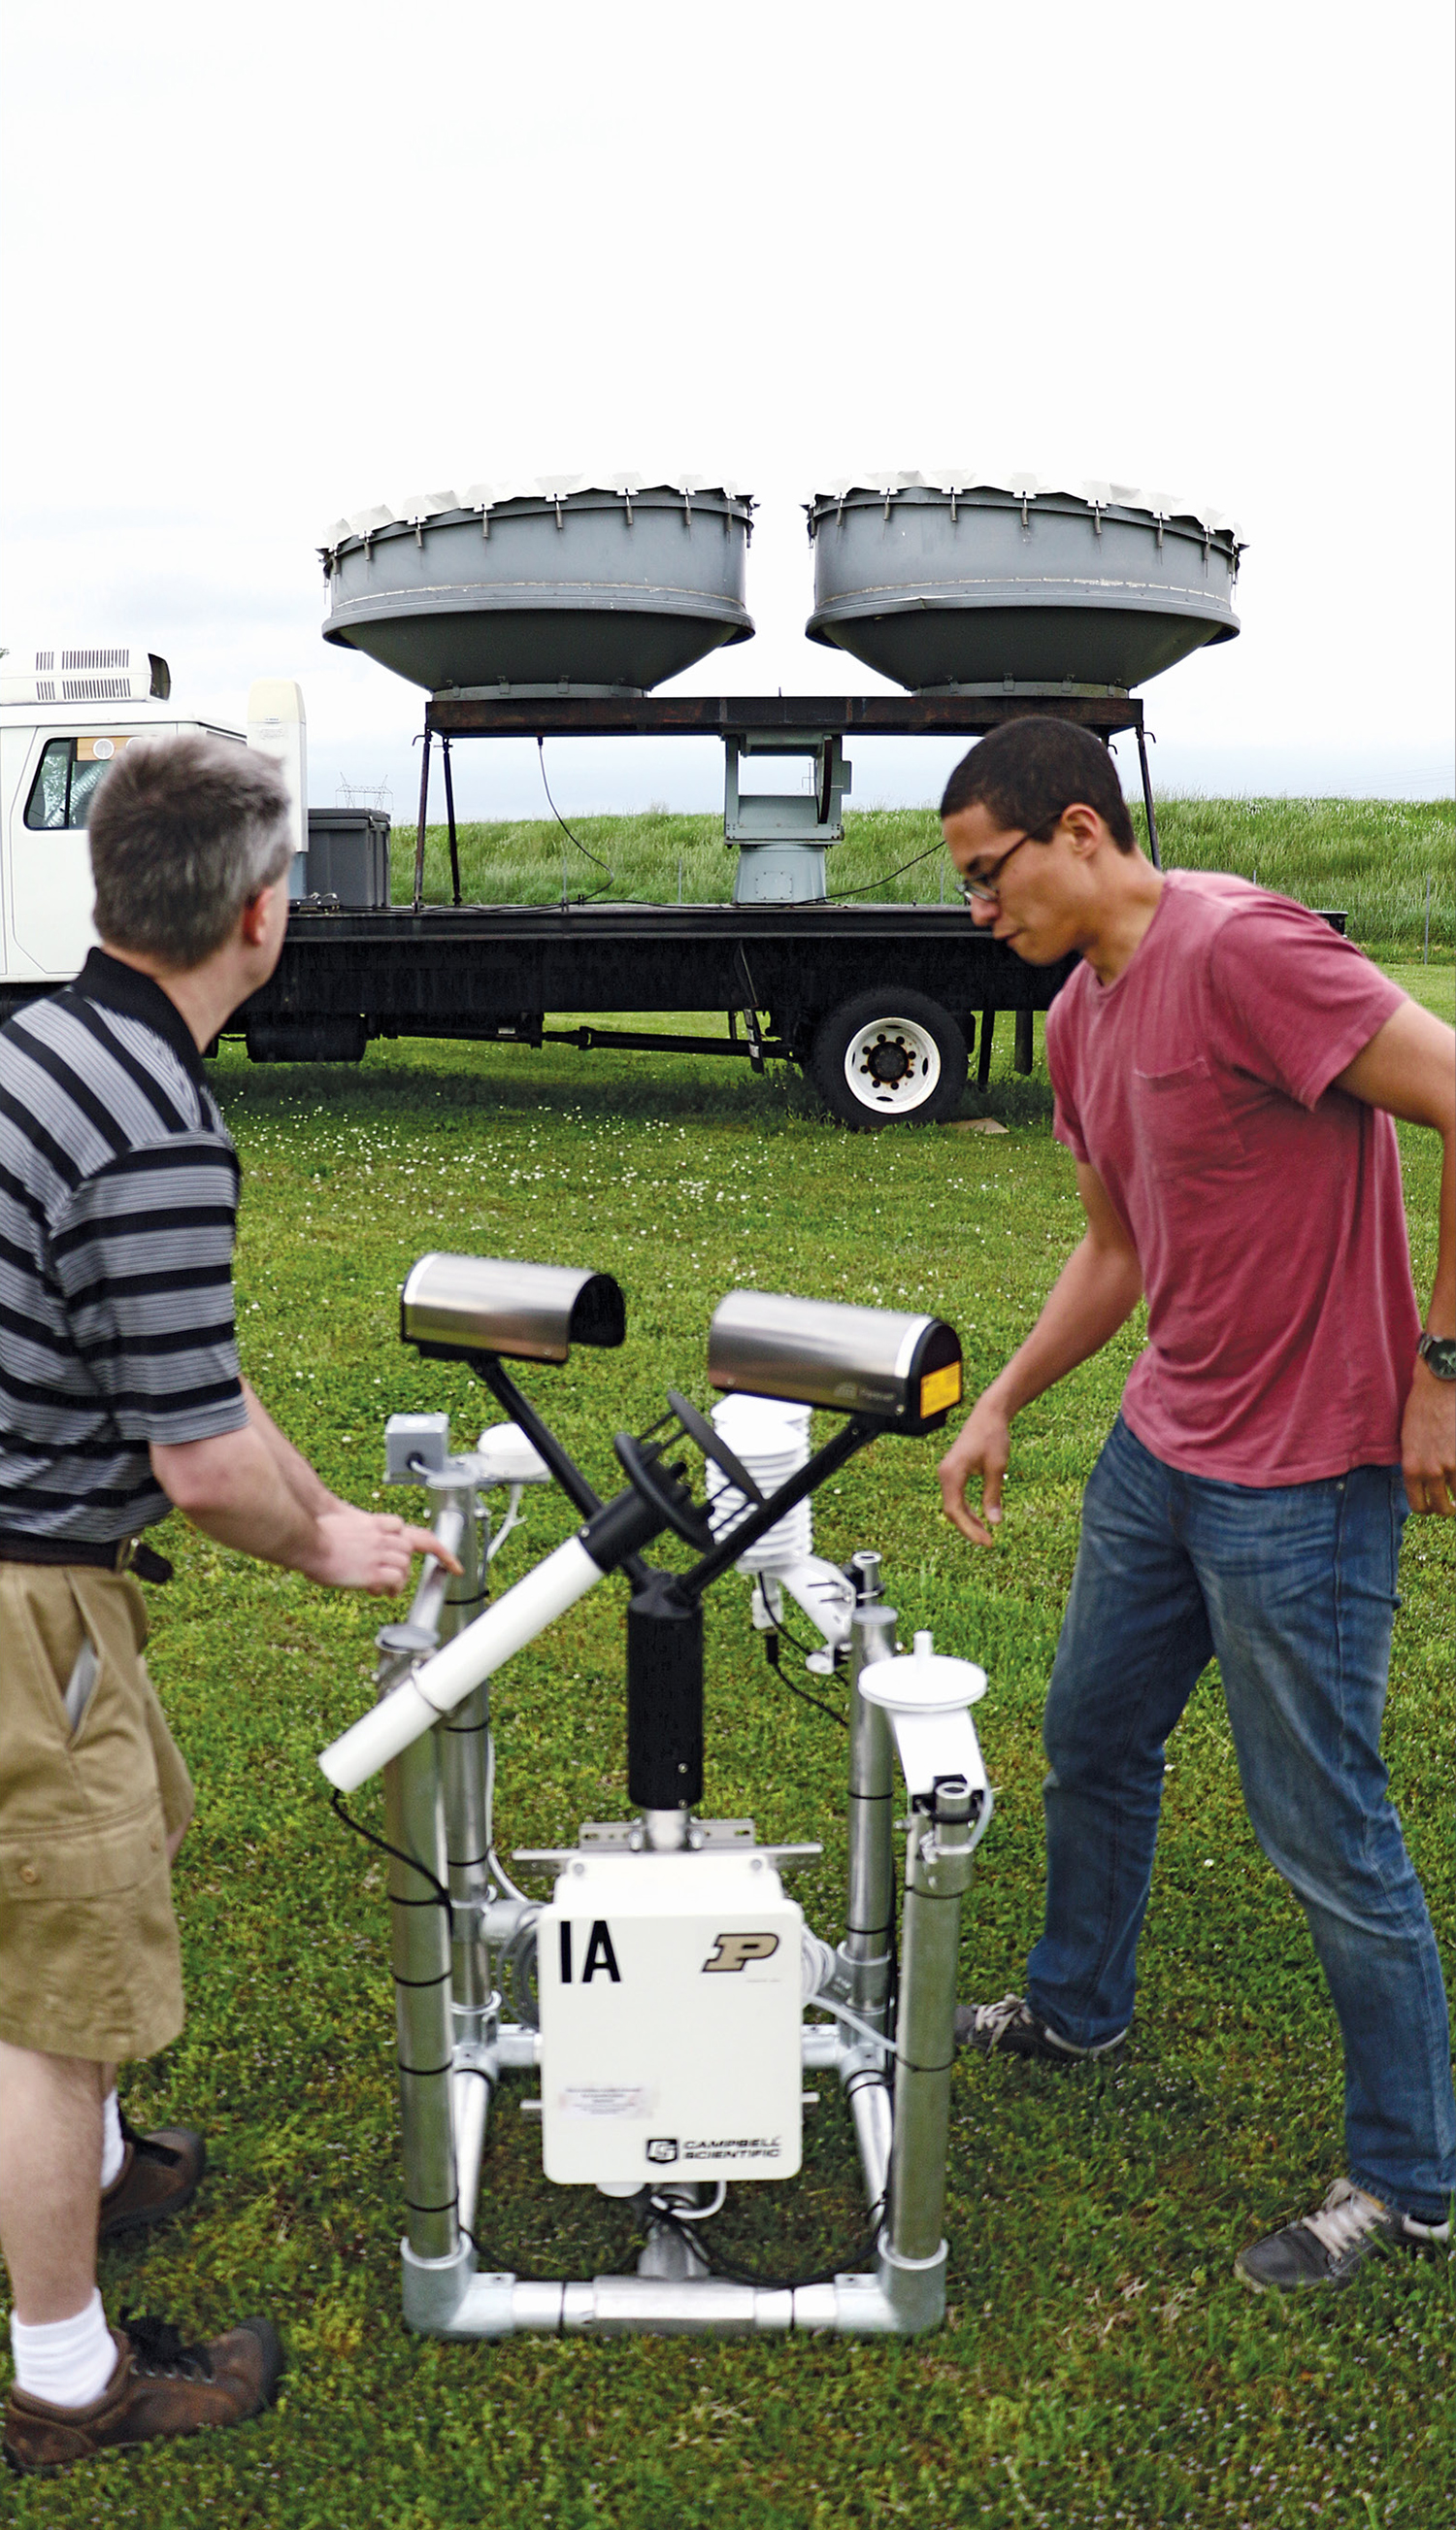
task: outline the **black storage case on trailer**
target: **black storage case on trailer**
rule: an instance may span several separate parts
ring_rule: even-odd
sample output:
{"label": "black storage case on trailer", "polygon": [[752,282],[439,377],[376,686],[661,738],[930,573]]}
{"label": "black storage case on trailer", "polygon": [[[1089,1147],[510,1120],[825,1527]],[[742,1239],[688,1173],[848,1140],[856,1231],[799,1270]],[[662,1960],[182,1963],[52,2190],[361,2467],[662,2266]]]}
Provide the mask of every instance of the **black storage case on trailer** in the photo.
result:
{"label": "black storage case on trailer", "polygon": [[336,897],[341,908],[375,909],[388,907],[391,901],[390,845],[391,817],[383,811],[364,808],[309,809],[305,898]]}

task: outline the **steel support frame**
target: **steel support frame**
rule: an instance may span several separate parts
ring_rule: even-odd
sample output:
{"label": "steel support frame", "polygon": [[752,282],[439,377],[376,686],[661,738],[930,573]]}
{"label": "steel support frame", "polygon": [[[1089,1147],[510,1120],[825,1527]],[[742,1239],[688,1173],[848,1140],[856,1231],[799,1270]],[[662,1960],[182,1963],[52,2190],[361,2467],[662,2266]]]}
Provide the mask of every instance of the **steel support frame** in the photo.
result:
{"label": "steel support frame", "polygon": [[752,742],[755,752],[791,738],[806,751],[815,751],[834,736],[982,736],[1013,719],[1036,714],[1065,718],[1105,738],[1143,728],[1143,701],[1135,694],[1058,687],[984,690],[942,688],[902,694],[851,695],[529,697],[433,695],[426,709],[426,730],[443,737],[713,736]]}
{"label": "steel support frame", "polygon": [[[455,905],[461,902],[449,747],[455,738],[579,736],[718,736],[725,746],[725,841],[750,852],[768,847],[815,852],[843,838],[841,799],[850,787],[842,747],[850,734],[981,737],[1014,719],[1036,714],[1065,718],[1107,741],[1128,730],[1136,735],[1152,858],[1160,867],[1141,696],[1101,688],[1002,685],[996,688],[940,688],[901,695],[729,697],[434,695],[427,705],[415,871],[415,910],[422,907],[424,837],[431,736],[443,741]],[[816,767],[814,798],[739,796],[738,765],[744,754],[812,754]],[[1030,1070],[1030,1051],[1017,1037],[1016,1068]]]}

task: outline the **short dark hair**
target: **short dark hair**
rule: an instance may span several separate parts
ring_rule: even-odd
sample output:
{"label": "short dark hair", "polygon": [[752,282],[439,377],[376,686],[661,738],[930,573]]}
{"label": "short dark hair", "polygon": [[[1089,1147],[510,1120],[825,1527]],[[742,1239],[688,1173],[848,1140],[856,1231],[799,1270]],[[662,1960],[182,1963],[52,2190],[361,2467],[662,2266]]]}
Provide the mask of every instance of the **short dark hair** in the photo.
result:
{"label": "short dark hair", "polygon": [[1109,750],[1089,731],[1069,721],[1040,715],[1017,718],[995,729],[963,757],[950,774],[939,810],[943,821],[975,804],[983,804],[1001,830],[1021,827],[1029,837],[1045,840],[1069,804],[1084,802],[1102,816],[1120,852],[1134,851],[1136,837]]}
{"label": "short dark hair", "polygon": [[290,860],[289,791],[278,766],[265,754],[218,738],[186,735],[169,741],[132,742],[118,756],[98,788],[87,826],[95,889],[95,924],[103,942],[159,960],[180,971],[202,964],[228,938],[245,903],[281,878]]}

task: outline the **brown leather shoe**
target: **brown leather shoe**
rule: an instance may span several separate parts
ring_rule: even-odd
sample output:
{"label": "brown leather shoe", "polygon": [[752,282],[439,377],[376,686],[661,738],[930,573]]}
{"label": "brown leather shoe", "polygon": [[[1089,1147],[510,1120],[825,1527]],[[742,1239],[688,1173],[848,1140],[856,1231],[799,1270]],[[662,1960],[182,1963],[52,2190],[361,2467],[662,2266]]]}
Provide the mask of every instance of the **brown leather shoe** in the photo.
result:
{"label": "brown leather shoe", "polygon": [[110,2383],[95,2401],[81,2408],[57,2407],[13,2388],[7,2403],[3,2444],[4,2460],[19,2474],[52,2475],[87,2457],[156,2438],[241,2422],[272,2404],[286,2361],[276,2332],[265,2318],[248,2319],[208,2344],[185,2345],[177,2330],[157,2318],[138,2316],[112,2330],[119,2357]]}
{"label": "brown leather shoe", "polygon": [[183,2211],[194,2196],[207,2163],[203,2137],[189,2129],[166,2129],[148,2134],[138,2133],[123,2116],[124,2160],[119,2176],[101,2196],[97,2239],[103,2241],[125,2232],[159,2223]]}

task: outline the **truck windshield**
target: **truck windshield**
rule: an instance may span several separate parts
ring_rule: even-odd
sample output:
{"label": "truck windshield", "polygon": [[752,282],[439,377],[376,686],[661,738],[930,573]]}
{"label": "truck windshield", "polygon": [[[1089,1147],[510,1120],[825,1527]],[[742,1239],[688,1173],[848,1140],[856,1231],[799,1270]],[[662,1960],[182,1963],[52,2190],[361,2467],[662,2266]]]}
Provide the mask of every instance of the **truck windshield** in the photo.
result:
{"label": "truck windshield", "polygon": [[53,831],[85,828],[95,791],[112,762],[128,742],[126,737],[52,738],[44,747],[25,810],[25,824],[27,828]]}

